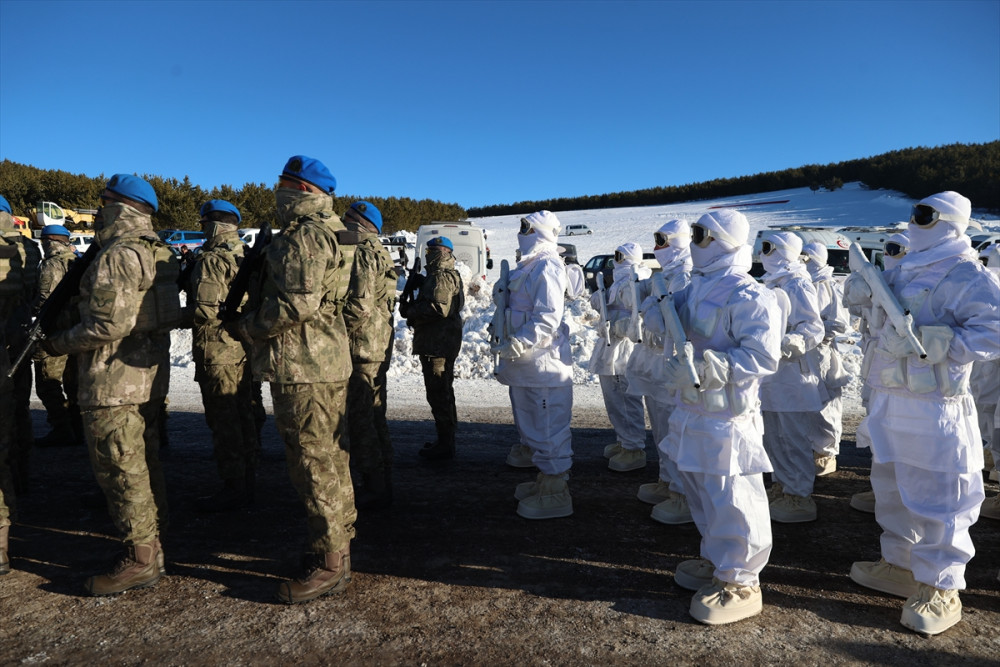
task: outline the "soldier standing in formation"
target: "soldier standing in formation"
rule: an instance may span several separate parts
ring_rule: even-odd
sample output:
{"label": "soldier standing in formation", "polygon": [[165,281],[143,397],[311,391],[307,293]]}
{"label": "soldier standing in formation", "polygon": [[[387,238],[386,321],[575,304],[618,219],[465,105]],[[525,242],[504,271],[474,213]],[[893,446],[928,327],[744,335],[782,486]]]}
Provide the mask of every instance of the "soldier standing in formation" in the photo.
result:
{"label": "soldier standing in formation", "polygon": [[348,230],[358,235],[351,276],[350,295],[344,309],[344,319],[351,347],[352,373],[348,389],[348,422],[351,462],[362,478],[356,497],[357,509],[388,507],[392,501],[391,471],[393,451],[386,414],[386,378],[393,345],[393,318],[397,278],[391,257],[379,240],[382,227],[382,217],[379,209],[369,202],[361,201],[352,204],[345,214],[344,223]]}
{"label": "soldier standing in formation", "polygon": [[446,237],[434,237],[427,242],[425,256],[426,276],[414,301],[400,303],[400,314],[407,318],[408,325],[414,328],[413,354],[419,355],[424,380],[426,396],[434,417],[437,436],[436,441],[425,444],[418,454],[429,461],[449,459],[454,456],[457,425],[457,413],[453,386],[454,378],[454,364],[460,350],[462,341],[462,324],[461,312],[464,306],[464,285],[455,265],[452,241]]}
{"label": "soldier standing in formation", "polygon": [[169,330],[181,322],[177,283],[179,267],[171,250],[154,233],[150,216],[159,206],[151,184],[131,174],[117,174],[109,180],[101,196],[102,208],[95,222],[95,241],[101,249],[80,282],[79,323],[48,338],[43,343],[46,352],[54,355],[77,354],[79,374],[79,400],[91,459],[97,480],[105,495],[111,516],[123,537],[126,550],[109,572],[87,579],[86,588],[92,595],[106,595],[156,584],[163,571],[163,556],[159,537],[167,521],[165,486],[158,456],[159,438],[156,427],[160,403],[157,398],[169,365]]}
{"label": "soldier standing in formation", "polygon": [[[34,362],[36,393],[46,409],[50,432],[34,442],[38,446],[55,446],[75,444],[84,442],[80,412],[77,400],[77,370],[75,357],[65,355],[51,356],[39,347],[34,351]],[[70,231],[61,225],[48,225],[42,229],[42,245],[45,256],[39,271],[39,291],[38,306],[45,302],[66,273],[70,266],[79,256],[70,241]],[[64,328],[71,326],[72,322],[64,322]]]}
{"label": "soldier standing in formation", "polygon": [[213,453],[224,488],[200,501],[200,509],[210,512],[236,510],[252,505],[254,498],[255,472],[259,447],[258,430],[253,409],[251,375],[243,343],[222,326],[218,312],[245,253],[245,244],[239,239],[238,228],[241,217],[239,210],[228,201],[215,199],[207,202],[200,209],[202,227],[206,240],[190,275],[190,293],[193,298],[193,356],[195,363],[195,380],[199,383],[207,422],[212,433]]}
{"label": "soldier standing in formation", "polygon": [[276,191],[277,215],[281,231],[266,248],[258,282],[242,317],[233,324],[241,339],[251,343],[254,379],[270,382],[276,425],[284,443],[290,478],[306,508],[309,541],[298,577],[280,583],[277,597],[288,604],[308,601],[325,594],[343,592],[351,580],[350,547],[357,515],[349,467],[349,454],[345,448],[347,388],[352,369],[343,311],[348,293],[354,246],[346,243],[348,232],[333,209],[336,180],[322,162],[306,156],[292,156],[284,166]]}

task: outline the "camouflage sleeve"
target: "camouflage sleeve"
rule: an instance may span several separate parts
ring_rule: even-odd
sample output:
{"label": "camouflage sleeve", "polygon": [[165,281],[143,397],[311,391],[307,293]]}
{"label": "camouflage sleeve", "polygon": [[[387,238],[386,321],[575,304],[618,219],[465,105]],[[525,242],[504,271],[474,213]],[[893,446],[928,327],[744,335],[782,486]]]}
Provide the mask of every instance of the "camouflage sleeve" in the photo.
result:
{"label": "camouflage sleeve", "polygon": [[191,281],[194,304],[194,325],[200,325],[218,322],[218,314],[221,304],[225,299],[236,270],[235,262],[218,252],[210,252],[202,255],[192,271]]}
{"label": "camouflage sleeve", "polygon": [[411,323],[418,323],[442,319],[449,316],[455,297],[461,289],[461,283],[459,275],[456,271],[441,271],[428,278],[420,290],[418,298],[410,308],[407,318]]}
{"label": "camouflage sleeve", "polygon": [[39,302],[45,301],[59,283],[66,272],[68,268],[68,263],[60,258],[55,257],[45,260],[40,266],[39,281]]}
{"label": "camouflage sleeve", "polygon": [[259,306],[240,321],[240,328],[244,334],[258,340],[275,337],[312,319],[319,310],[327,295],[328,287],[325,282],[328,267],[337,263],[338,251],[335,239],[313,225],[303,225],[293,231],[284,233],[269,246],[265,262],[265,269],[274,289],[263,289]]}
{"label": "camouflage sleeve", "polygon": [[[59,333],[50,340],[49,346],[52,353],[63,354],[76,353],[99,348],[111,342],[125,338],[134,327],[139,309],[141,296],[141,286],[144,274],[143,263],[136,249],[122,246],[113,246],[101,254],[86,273],[93,275],[89,288],[89,295],[79,303],[81,321],[70,329]],[[153,263],[151,256],[146,264]]]}
{"label": "camouflage sleeve", "polygon": [[354,259],[349,288],[349,295],[344,308],[343,315],[348,333],[358,332],[370,322],[377,307],[379,272],[379,263],[371,248],[365,245],[358,245],[355,251]]}

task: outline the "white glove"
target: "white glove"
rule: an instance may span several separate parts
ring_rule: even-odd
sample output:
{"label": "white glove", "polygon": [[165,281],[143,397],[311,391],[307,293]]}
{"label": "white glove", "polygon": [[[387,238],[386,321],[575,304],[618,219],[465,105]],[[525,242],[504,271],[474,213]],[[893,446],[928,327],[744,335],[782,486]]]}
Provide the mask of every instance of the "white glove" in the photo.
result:
{"label": "white glove", "polygon": [[520,340],[516,338],[512,338],[504,344],[491,348],[491,352],[498,355],[501,359],[512,360],[517,359],[523,355],[527,348],[525,344]]}
{"label": "white glove", "polygon": [[663,367],[663,373],[667,386],[671,388],[677,388],[682,386],[686,383],[685,374],[683,368],[683,364],[677,356],[673,356],[666,360]]}
{"label": "white glove", "polygon": [[883,328],[879,338],[878,348],[883,350],[896,359],[901,359],[916,354],[916,351],[908,337],[899,336],[893,326],[890,324]]}
{"label": "white glove", "polygon": [[630,319],[625,316],[614,321],[612,325],[612,333],[614,337],[621,339],[627,336],[631,324]]}
{"label": "white glove", "polygon": [[944,325],[936,325],[932,326],[924,326],[918,327],[922,345],[927,355],[926,361],[931,364],[937,364],[947,359],[951,341],[954,337],[954,333],[950,326]]}
{"label": "white glove", "polygon": [[806,350],[806,345],[804,337],[801,334],[791,333],[784,336],[781,343],[781,353],[784,358],[796,358],[805,354]]}
{"label": "white glove", "polygon": [[863,307],[871,306],[872,296],[871,288],[861,275],[857,273],[850,273],[844,283],[844,294],[843,303],[848,306]]}
{"label": "white glove", "polygon": [[665,333],[665,324],[661,313],[656,305],[643,312],[643,317],[642,315],[644,330],[657,334],[661,336]]}
{"label": "white glove", "polygon": [[705,391],[722,389],[728,382],[730,367],[728,360],[724,353],[706,349],[703,355],[704,361],[698,361],[696,365],[701,385],[700,390]]}

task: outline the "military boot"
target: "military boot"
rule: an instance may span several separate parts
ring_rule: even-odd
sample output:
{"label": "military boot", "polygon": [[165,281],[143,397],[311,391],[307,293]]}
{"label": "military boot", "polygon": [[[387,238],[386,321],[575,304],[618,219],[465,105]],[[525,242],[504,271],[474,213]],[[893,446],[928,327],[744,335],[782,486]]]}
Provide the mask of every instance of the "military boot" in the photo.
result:
{"label": "military boot", "polygon": [[327,594],[338,594],[343,592],[351,581],[350,556],[349,545],[339,551],[320,554],[306,554],[302,560],[302,569],[299,578],[283,582],[278,587],[278,599],[288,604],[307,602]]}
{"label": "military boot", "polygon": [[252,504],[251,496],[247,492],[245,478],[224,479],[224,486],[217,493],[198,499],[198,511],[206,513],[229,512],[247,508]]}
{"label": "military boot", "polygon": [[95,596],[113,595],[132,589],[150,587],[156,584],[162,576],[157,562],[158,540],[145,544],[127,546],[126,550],[109,573],[91,577],[84,583],[89,593]]}
{"label": "military boot", "polygon": [[9,530],[10,526],[0,527],[0,575],[8,574],[11,571],[8,553],[9,543]]}
{"label": "military boot", "polygon": [[427,460],[432,461],[445,460],[453,458],[455,453],[455,431],[452,427],[437,425],[438,437],[436,442],[432,443],[426,443],[424,447],[418,452],[420,456]]}

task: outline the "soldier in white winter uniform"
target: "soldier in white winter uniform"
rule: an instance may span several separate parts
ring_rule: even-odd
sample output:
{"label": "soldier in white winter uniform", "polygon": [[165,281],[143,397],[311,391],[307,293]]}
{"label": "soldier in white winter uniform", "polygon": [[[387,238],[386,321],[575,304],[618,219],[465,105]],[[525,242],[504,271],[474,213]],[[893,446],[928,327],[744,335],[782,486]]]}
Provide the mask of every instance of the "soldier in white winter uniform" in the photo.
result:
{"label": "soldier in white winter uniform", "polygon": [[816,505],[811,497],[815,476],[814,449],[828,442],[821,410],[830,397],[821,378],[818,356],[808,354],[824,340],[824,329],[812,280],[800,259],[802,239],[792,232],[775,232],[765,236],[762,244],[761,259],[766,271],[763,278],[766,287],[782,293],[781,300],[787,299],[786,323],[781,345],[782,358],[776,373],[761,380],[761,401],[764,425],[764,444],[775,470],[772,476],[775,484],[780,484],[780,496],[777,487],[772,491],[770,513],[772,521],[783,523],[813,522],[817,515]]}
{"label": "soldier in white winter uniform", "polygon": [[[979,424],[984,445],[984,456],[988,453],[990,462],[983,468],[989,471],[991,480],[997,481],[996,465],[1000,460],[1000,358],[988,361],[979,361],[973,362],[970,380],[970,389],[976,403]],[[1000,277],[1000,244],[994,243],[983,249],[979,254],[979,258],[993,275]],[[994,495],[983,502],[980,517],[1000,520],[1000,495]]]}
{"label": "soldier in white winter uniform", "polygon": [[776,372],[780,356],[781,334],[778,325],[782,317],[774,295],[749,276],[751,249],[747,244],[749,224],[744,214],[726,209],[704,215],[692,227],[692,283],[674,299],[682,324],[693,346],[700,388],[692,398],[680,361],[675,357],[666,363],[665,376],[681,395],[671,416],[665,446],[660,448],[676,463],[693,517],[701,535],[701,558],[680,563],[674,576],[677,584],[697,591],[691,601],[690,614],[707,625],[733,622],[759,613],[762,608],[759,575],[768,560],[773,542],[762,475],[772,469],[762,443],[763,426],[758,397],[760,378]]}
{"label": "soldier in white winter uniform", "polygon": [[[645,441],[645,421],[642,396],[628,393],[629,382],[625,374],[626,367],[633,350],[635,335],[629,337],[629,331],[640,323],[631,321],[631,310],[634,273],[641,280],[648,279],[652,271],[642,264],[642,251],[640,245],[629,242],[619,246],[615,252],[612,284],[604,290],[606,297],[605,308],[610,326],[609,343],[601,336],[594,346],[589,366],[591,372],[598,375],[608,416],[618,441],[605,447],[604,456],[609,459],[608,469],[623,472],[644,468],[646,464]],[[600,313],[602,293],[599,289],[590,296],[591,306]]]}
{"label": "soldier in white winter uniform", "polygon": [[[862,404],[867,412],[868,402],[871,390],[866,380],[876,342],[872,334],[870,322],[875,314],[880,318],[884,317],[884,312],[872,308],[870,304],[866,307],[848,306],[849,311],[852,315],[860,317],[858,329],[861,335],[860,344],[863,355],[860,373],[862,382],[861,391]],[[896,266],[906,253],[909,247],[909,239],[905,232],[900,232],[892,235],[886,242],[883,249],[883,270],[887,271]],[[850,501],[850,506],[857,510],[873,514],[875,510],[875,496],[874,491],[866,491],[853,494]]]}
{"label": "soldier in white winter uniform", "polygon": [[[962,619],[959,591],[965,587],[965,566],[975,553],[969,530],[977,519],[984,496],[982,444],[969,384],[971,363],[1000,357],[1000,283],[971,255],[969,238],[964,234],[971,214],[971,202],[956,192],[945,192],[923,199],[913,209],[908,229],[910,250],[897,266],[883,275],[898,304],[912,315],[915,333],[927,355],[919,357],[908,337],[900,336],[888,320],[876,331],[877,343],[867,379],[872,388],[868,415],[858,427],[858,446],[871,446],[873,458],[871,479],[876,498],[876,517],[882,529],[880,562],[854,562],[850,575],[857,584],[906,598],[901,617],[902,625],[931,636],[946,630]],[[845,303],[868,306],[872,293],[861,277],[852,274],[845,286]]]}
{"label": "soldier in white winter uniform", "polygon": [[540,471],[536,481],[519,484],[514,495],[519,501],[517,511],[520,516],[530,519],[543,519],[570,516],[573,510],[567,482],[573,456],[570,427],[572,404],[572,365],[567,326],[563,321],[567,279],[556,241],[560,227],[559,219],[549,211],[539,211],[522,219],[518,241],[521,258],[509,275],[507,324],[503,342],[492,350],[501,359],[496,373],[497,380],[508,386],[514,418],[522,442],[531,448],[531,461]]}
{"label": "soldier in white winter uniform", "polygon": [[[643,321],[642,338],[634,347],[626,369],[628,393],[644,397],[653,435],[659,454],[659,481],[640,485],[637,495],[639,500],[654,505],[650,516],[658,522],[670,525],[689,523],[693,521],[676,466],[662,448],[668,431],[668,421],[673,410],[675,397],[671,394],[663,391],[665,354],[664,350],[665,326],[652,286],[652,278],[640,282],[639,293],[641,300],[640,312]],[[667,292],[671,294],[678,293],[690,283],[691,262],[690,243],[690,224],[685,219],[673,219],[661,226],[654,234],[654,253],[661,268]],[[631,291],[625,297],[627,307],[631,310]]]}
{"label": "soldier in white winter uniform", "polygon": [[834,338],[846,332],[849,325],[849,314],[843,304],[843,285],[833,277],[833,268],[827,265],[828,251],[824,244],[814,241],[803,245],[804,263],[816,289],[818,306],[824,329],[824,338],[818,346],[807,353],[820,370],[820,376],[829,396],[820,413],[823,422],[822,439],[814,441],[814,453],[816,476],[824,476],[835,471],[842,429],[843,400],[842,391],[850,379],[850,374],[846,372]]}

